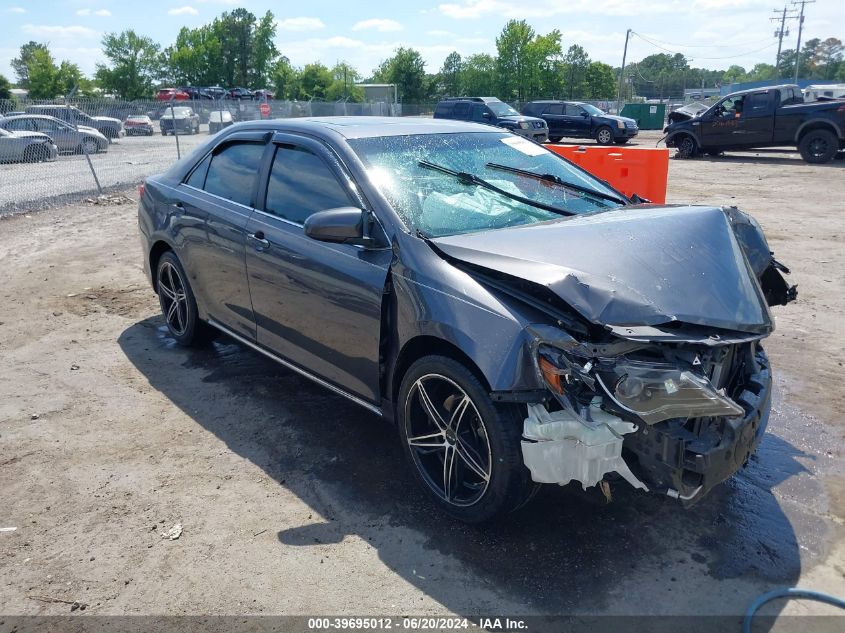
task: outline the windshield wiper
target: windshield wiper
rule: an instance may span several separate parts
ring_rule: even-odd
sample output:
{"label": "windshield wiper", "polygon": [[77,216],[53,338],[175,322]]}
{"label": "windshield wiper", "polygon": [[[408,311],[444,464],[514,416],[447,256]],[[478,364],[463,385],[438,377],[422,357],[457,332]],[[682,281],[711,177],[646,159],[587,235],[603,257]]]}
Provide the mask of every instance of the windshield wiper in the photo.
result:
{"label": "windshield wiper", "polygon": [[476,185],[499,194],[505,197],[524,204],[552,212],[560,215],[569,216],[575,215],[575,212],[549,205],[503,190],[473,174],[465,172],[459,172],[421,159],[418,164],[423,167],[449,175],[454,177],[463,184]]}
{"label": "windshield wiper", "polygon": [[563,187],[611,201],[626,204],[630,202],[617,195],[607,194],[573,183],[566,181],[555,175],[551,174],[539,174],[530,171],[504,165],[493,163],[487,163],[486,166],[492,168],[548,182],[554,183]]}

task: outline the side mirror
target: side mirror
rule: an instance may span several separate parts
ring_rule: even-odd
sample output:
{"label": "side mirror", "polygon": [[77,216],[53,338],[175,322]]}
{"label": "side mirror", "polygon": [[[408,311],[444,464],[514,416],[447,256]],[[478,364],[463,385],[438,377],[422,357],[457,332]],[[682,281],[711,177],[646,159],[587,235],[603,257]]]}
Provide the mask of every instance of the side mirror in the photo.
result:
{"label": "side mirror", "polygon": [[582,117],[587,118],[590,116],[589,113],[582,111],[581,114]]}
{"label": "side mirror", "polygon": [[365,223],[368,221],[367,212],[359,208],[351,207],[340,207],[314,213],[307,218],[304,224],[305,235],[313,239],[324,242],[354,244],[368,246],[372,245],[375,241],[369,236],[364,234]]}

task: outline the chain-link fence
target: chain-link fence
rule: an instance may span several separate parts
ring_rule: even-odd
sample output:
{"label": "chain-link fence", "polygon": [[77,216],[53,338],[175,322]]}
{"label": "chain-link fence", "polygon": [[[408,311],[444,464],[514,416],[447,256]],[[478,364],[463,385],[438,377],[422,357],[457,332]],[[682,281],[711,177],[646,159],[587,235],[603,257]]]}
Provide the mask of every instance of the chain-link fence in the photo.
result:
{"label": "chain-link fence", "polygon": [[[380,103],[219,100],[210,99],[168,102],[154,101],[121,101],[110,99],[0,101],[0,127],[11,134],[0,133],[0,216],[48,206],[137,185],[147,176],[165,171],[180,155],[184,155],[220,129],[232,123],[257,119],[321,116],[403,116],[402,104]],[[49,136],[57,147],[58,155],[52,157],[44,135]],[[430,115],[433,105],[409,109]]]}

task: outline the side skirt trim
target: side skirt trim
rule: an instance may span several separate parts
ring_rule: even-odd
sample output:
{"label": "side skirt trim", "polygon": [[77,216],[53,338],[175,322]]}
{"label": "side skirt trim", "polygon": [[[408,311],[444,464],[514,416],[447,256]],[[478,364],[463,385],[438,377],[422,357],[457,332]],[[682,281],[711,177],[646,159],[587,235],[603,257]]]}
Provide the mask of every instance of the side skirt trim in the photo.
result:
{"label": "side skirt trim", "polygon": [[208,324],[214,327],[232,338],[306,378],[335,393],[342,396],[374,413],[379,416],[384,416],[381,408],[366,401],[303,369],[255,343],[234,332],[225,326],[217,322],[213,319],[209,319]]}

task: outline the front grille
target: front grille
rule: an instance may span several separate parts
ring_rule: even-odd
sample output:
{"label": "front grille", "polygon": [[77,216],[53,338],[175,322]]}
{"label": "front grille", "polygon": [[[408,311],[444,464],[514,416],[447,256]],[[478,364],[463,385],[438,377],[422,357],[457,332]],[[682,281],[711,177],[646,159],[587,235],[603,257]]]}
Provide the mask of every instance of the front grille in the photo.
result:
{"label": "front grille", "polygon": [[534,122],[533,123],[533,127],[536,128],[540,129],[544,127],[545,127],[544,123],[540,121],[536,121]]}

